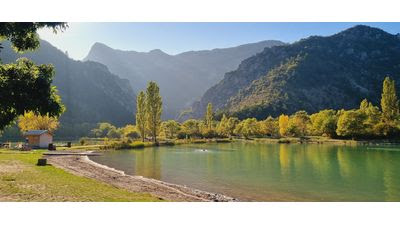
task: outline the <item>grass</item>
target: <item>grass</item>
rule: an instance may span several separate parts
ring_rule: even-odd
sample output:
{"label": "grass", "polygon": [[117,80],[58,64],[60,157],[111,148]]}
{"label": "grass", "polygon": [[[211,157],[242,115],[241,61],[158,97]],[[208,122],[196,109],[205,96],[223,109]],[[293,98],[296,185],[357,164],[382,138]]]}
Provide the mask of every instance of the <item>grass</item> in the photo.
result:
{"label": "grass", "polygon": [[112,201],[159,201],[159,199],[146,193],[136,193],[114,187],[110,185],[91,179],[74,175],[50,165],[41,167],[35,165],[37,161],[42,155],[42,151],[32,152],[21,152],[6,150],[0,150],[0,201],[103,201],[107,202]]}

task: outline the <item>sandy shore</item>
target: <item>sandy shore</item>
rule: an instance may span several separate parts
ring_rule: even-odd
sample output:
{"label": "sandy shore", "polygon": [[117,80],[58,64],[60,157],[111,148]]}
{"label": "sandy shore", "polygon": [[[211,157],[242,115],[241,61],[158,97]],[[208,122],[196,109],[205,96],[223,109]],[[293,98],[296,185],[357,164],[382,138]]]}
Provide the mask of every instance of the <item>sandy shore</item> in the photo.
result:
{"label": "sandy shore", "polygon": [[185,186],[168,183],[161,181],[144,177],[127,175],[122,171],[117,170],[97,163],[91,160],[87,156],[81,155],[53,155],[51,156],[45,156],[48,160],[48,162],[54,166],[65,170],[77,175],[95,179],[109,184],[116,187],[136,192],[146,192],[161,199],[169,201],[203,201],[207,202],[212,201],[224,202],[229,201],[235,201],[236,199],[219,194],[211,193],[191,188]]}

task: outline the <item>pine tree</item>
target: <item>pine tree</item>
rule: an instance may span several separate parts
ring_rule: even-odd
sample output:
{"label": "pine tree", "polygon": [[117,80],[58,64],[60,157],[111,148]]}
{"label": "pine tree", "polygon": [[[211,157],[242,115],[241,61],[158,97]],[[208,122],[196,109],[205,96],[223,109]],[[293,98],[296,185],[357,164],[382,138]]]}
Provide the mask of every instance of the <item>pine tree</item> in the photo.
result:
{"label": "pine tree", "polygon": [[142,139],[143,143],[145,139],[146,123],[146,97],[144,92],[142,91],[138,94],[137,99],[137,104],[136,121],[136,125],[141,137],[142,137]]}
{"label": "pine tree", "polygon": [[399,114],[399,102],[397,98],[394,79],[393,80],[388,77],[386,77],[383,84],[383,89],[381,101],[382,115],[382,121],[386,123],[391,122],[398,118]]}
{"label": "pine tree", "polygon": [[151,81],[148,84],[146,92],[146,108],[147,126],[152,137],[153,142],[156,143],[157,141],[157,136],[159,132],[161,124],[162,102],[161,95],[160,97],[159,89],[158,85],[155,82]]}

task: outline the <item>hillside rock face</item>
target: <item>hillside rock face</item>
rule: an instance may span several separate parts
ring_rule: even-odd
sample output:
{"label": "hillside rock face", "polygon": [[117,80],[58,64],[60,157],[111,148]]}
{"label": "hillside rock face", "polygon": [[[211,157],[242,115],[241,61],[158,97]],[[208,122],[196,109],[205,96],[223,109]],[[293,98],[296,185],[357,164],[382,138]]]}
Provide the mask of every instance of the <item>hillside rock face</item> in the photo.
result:
{"label": "hillside rock face", "polygon": [[264,41],[258,43],[242,45],[237,47],[211,50],[185,52],[177,55],[170,55],[165,53],[158,49],[147,52],[125,51],[113,49],[101,43],[97,43],[93,45],[88,55],[84,60],[100,62],[108,67],[110,71],[120,76],[129,80],[134,90],[137,91],[145,89],[148,81],[155,81],[159,84],[161,93],[163,100],[163,119],[176,118],[182,109],[189,107],[194,101],[199,99],[207,89],[221,80],[226,72],[236,69],[242,60],[264,50],[264,48],[284,44],[279,41]]}
{"label": "hillside rock face", "polygon": [[66,112],[60,117],[62,124],[98,123],[99,122],[110,122],[118,126],[134,122],[135,103],[136,97],[134,92],[128,81],[120,78],[114,74],[110,73],[106,66],[96,62],[84,62],[72,60],[65,54],[45,41],[41,41],[40,48],[36,51],[20,55],[14,52],[11,48],[9,42],[2,42],[3,49],[0,52],[0,58],[3,63],[15,62],[18,57],[26,57],[39,64],[53,64],[55,68],[55,75],[53,83],[57,88],[64,104],[66,105]]}
{"label": "hillside rock face", "polygon": [[229,113],[243,118],[248,117],[265,118],[270,115],[277,116],[282,113],[293,113],[299,110],[305,110],[310,113],[328,108],[337,109],[358,107],[361,100],[366,98],[375,104],[379,104],[383,80],[387,75],[396,80],[396,84],[400,85],[400,38],[396,35],[389,34],[379,29],[359,25],[328,37],[313,36],[288,45],[271,47],[258,54],[243,61],[237,70],[225,74],[224,79],[206,91],[201,100],[193,105],[192,117],[202,117],[207,105],[210,101],[215,109]]}

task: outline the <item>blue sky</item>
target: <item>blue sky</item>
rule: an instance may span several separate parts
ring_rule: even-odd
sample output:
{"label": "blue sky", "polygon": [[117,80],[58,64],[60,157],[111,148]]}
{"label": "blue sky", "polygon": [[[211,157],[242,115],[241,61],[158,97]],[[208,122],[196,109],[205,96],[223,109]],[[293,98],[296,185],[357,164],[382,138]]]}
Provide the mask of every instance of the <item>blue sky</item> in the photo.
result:
{"label": "blue sky", "polygon": [[49,30],[43,30],[39,31],[40,37],[48,41],[55,46],[63,51],[67,51],[70,57],[76,59],[81,59],[85,57],[93,44],[96,42],[101,42],[113,48],[125,50],[144,51],[149,51],[153,49],[160,49],[169,54],[176,54],[186,51],[230,47],[265,40],[279,40],[290,43],[312,35],[318,35],[327,36],[358,24],[364,24],[380,28],[392,34],[400,33],[400,23],[269,23],[263,22],[261,23],[69,23],[69,28],[62,33],[54,34]]}

